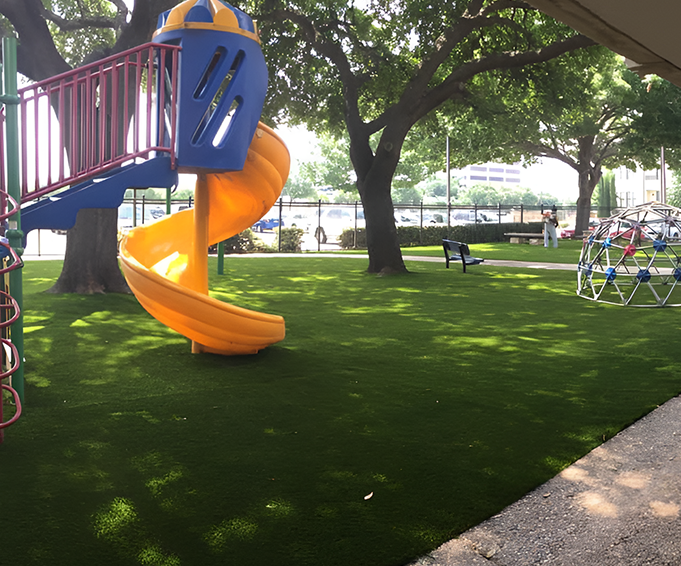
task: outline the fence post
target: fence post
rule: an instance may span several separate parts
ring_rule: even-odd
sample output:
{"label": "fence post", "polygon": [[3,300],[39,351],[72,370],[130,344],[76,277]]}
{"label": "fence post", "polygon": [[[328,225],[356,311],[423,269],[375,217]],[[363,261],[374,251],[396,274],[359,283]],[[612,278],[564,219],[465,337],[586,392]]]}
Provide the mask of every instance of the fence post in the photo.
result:
{"label": "fence post", "polygon": [[449,201],[447,204],[447,238],[451,237],[451,225],[450,218],[451,204]]}
{"label": "fence post", "polygon": [[133,188],[133,202],[132,209],[133,207],[132,216],[132,223],[133,227],[136,227],[137,225],[136,210],[137,212],[136,206],[137,208],[137,189]]}
{"label": "fence post", "polygon": [[171,188],[166,188],[166,215],[170,215],[171,213]]}
{"label": "fence post", "polygon": [[521,225],[524,221],[524,206],[521,202],[520,211],[521,209],[520,221]]}
{"label": "fence post", "polygon": [[501,214],[502,206],[500,202],[499,201],[498,208],[498,223],[501,224]]}
{"label": "fence post", "polygon": [[358,245],[357,243],[358,239],[358,203],[359,202],[355,201],[354,212],[354,234],[353,249],[357,249]]}
{"label": "fence post", "polygon": [[279,215],[278,238],[278,252],[281,252],[282,244],[281,234],[282,226],[282,215],[283,203],[283,199],[284,198],[280,197],[279,202]]}
{"label": "fence post", "polygon": [[224,241],[219,241],[217,248],[217,275],[224,275],[224,251],[225,247],[224,245]]}
{"label": "fence post", "polygon": [[145,200],[146,198],[144,194],[142,197],[141,222],[142,226],[143,225],[145,220]]}
{"label": "fence post", "polygon": [[318,225],[316,233],[318,244],[318,251],[321,251],[321,199],[319,199],[318,202]]}
{"label": "fence post", "polygon": [[478,221],[478,205],[477,202],[474,206],[475,222],[476,227],[477,227]]}
{"label": "fence post", "polygon": [[419,236],[419,244],[422,245],[422,240],[423,240],[422,236],[423,228],[423,200],[421,200],[420,203],[420,215]]}

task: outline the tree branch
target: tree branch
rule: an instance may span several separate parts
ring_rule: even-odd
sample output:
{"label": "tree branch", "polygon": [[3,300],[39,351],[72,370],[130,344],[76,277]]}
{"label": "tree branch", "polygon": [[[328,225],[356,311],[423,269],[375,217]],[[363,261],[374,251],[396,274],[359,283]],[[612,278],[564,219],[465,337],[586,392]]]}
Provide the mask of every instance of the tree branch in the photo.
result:
{"label": "tree branch", "polygon": [[[321,55],[330,60],[335,66],[338,71],[343,88],[346,111],[346,119],[349,133],[365,128],[359,112],[359,88],[365,79],[354,74],[349,61],[341,46],[332,41],[326,40],[311,20],[301,13],[285,9],[278,9],[268,14],[268,18],[289,20],[297,25],[301,31],[304,40]],[[364,73],[362,77],[367,77]]]}
{"label": "tree branch", "polygon": [[577,162],[566,153],[555,147],[552,147],[541,144],[537,144],[527,141],[516,144],[518,148],[526,152],[539,157],[546,157],[558,160],[577,170],[578,169]]}
{"label": "tree branch", "polygon": [[521,0],[498,0],[491,3],[482,11],[480,15],[487,17],[490,13],[496,13],[504,9],[514,8],[532,10],[536,9],[527,3]]}
{"label": "tree branch", "polygon": [[134,6],[131,17],[129,22],[121,25],[121,31],[111,52],[119,52],[136,46],[151,40],[151,37],[156,28],[157,15],[172,8],[177,4],[177,0],[147,0],[143,1],[137,0]]}
{"label": "tree branch", "polygon": [[37,81],[62,72],[68,71],[70,67],[61,56],[57,50],[45,20],[41,15],[43,8],[41,0],[26,0],[19,2],[12,0],[0,0],[0,13],[10,21],[19,38],[19,44],[17,50],[17,63],[19,72],[31,79]]}
{"label": "tree branch", "polygon": [[74,31],[90,27],[105,29],[116,29],[117,25],[117,18],[110,18],[103,16],[84,16],[80,18],[72,19],[66,19],[61,17],[49,10],[40,2],[41,9],[40,14],[45,20],[50,21],[57,25],[63,31]]}
{"label": "tree branch", "polygon": [[423,116],[438,106],[457,92],[460,84],[466,82],[478,74],[493,70],[508,69],[519,67],[530,64],[544,62],[574,50],[595,45],[594,40],[582,35],[577,35],[533,51],[495,53],[464,64],[455,69],[442,83],[429,91],[421,100]]}
{"label": "tree branch", "polygon": [[[436,40],[434,51],[421,63],[416,74],[409,87],[405,90],[405,94],[413,93],[417,96],[426,89],[440,67],[452,53],[456,46],[469,36],[473,31],[501,24],[517,30],[519,29],[512,20],[498,16],[492,16],[503,9],[512,8],[535,9],[524,2],[516,0],[497,0],[483,9],[483,1],[473,0],[469,5],[468,9],[462,18],[454,25],[448,28],[442,36]],[[469,79],[453,80],[453,82],[464,82]],[[409,104],[413,104],[413,99]]]}

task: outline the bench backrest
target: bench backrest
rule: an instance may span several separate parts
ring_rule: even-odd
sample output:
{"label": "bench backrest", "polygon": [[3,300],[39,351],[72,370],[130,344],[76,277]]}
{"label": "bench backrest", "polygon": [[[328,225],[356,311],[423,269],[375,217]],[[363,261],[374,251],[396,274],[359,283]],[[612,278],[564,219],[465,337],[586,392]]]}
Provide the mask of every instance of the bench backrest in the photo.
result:
{"label": "bench backrest", "polygon": [[442,240],[445,251],[450,251],[458,254],[465,255],[470,255],[470,252],[468,244],[450,240],[444,239]]}

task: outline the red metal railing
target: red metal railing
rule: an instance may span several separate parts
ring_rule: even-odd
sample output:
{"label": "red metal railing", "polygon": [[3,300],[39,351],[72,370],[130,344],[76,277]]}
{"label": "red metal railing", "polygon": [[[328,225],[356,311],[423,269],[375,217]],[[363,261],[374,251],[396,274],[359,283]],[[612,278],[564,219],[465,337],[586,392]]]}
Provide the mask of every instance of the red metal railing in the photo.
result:
{"label": "red metal railing", "polygon": [[[21,202],[26,202],[107,171],[139,158],[148,158],[157,153],[168,153],[173,167],[177,109],[177,79],[179,47],[149,43],[61,75],[31,85],[19,90],[20,127],[19,138],[21,161]],[[19,304],[6,290],[0,289],[0,444],[4,438],[4,428],[14,423],[21,415],[21,402],[16,390],[1,381],[16,372],[21,362],[16,346],[12,343],[9,328],[20,316]],[[0,235],[8,218],[19,210],[19,206],[7,191],[4,128],[4,106],[0,116]],[[0,266],[0,276],[22,265],[21,259],[4,238],[0,238],[0,257],[10,258]],[[5,422],[3,413],[3,391],[8,391],[15,400],[15,414]]]}
{"label": "red metal railing", "polygon": [[[21,130],[20,136],[22,203],[112,169],[137,158],[147,158],[160,152],[168,153],[174,166],[174,153],[177,107],[178,46],[149,43],[97,62],[19,89]],[[0,170],[0,179],[5,180],[4,170]],[[0,138],[0,152],[4,142]]]}
{"label": "red metal railing", "polygon": [[[4,259],[0,261],[0,280],[3,288],[0,292],[0,445],[4,440],[4,429],[18,420],[21,415],[22,410],[20,398],[16,390],[9,385],[3,384],[2,380],[9,377],[17,371],[21,363],[20,355],[17,348],[11,339],[10,330],[11,325],[18,320],[20,313],[19,302],[7,292],[5,274],[22,267],[23,263],[17,252],[11,246],[3,236],[0,240],[0,254]],[[10,195],[2,192],[0,198],[3,208],[0,218],[1,225],[18,211],[18,205]],[[14,415],[5,422],[4,417],[4,396],[3,391],[8,391],[12,396],[15,406]],[[11,204],[12,210],[7,210],[8,204]]]}

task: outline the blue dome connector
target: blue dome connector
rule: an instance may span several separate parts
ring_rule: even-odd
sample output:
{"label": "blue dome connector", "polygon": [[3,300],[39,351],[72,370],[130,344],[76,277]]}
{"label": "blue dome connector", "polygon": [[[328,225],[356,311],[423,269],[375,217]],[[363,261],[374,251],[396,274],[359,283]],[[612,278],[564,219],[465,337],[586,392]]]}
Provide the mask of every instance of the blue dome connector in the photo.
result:
{"label": "blue dome connector", "polygon": [[636,273],[636,278],[643,283],[648,283],[651,279],[651,274],[649,270],[647,269],[641,269]]}
{"label": "blue dome connector", "polygon": [[653,249],[658,252],[663,252],[665,251],[667,246],[667,242],[664,240],[660,240],[656,239],[653,243]]}

